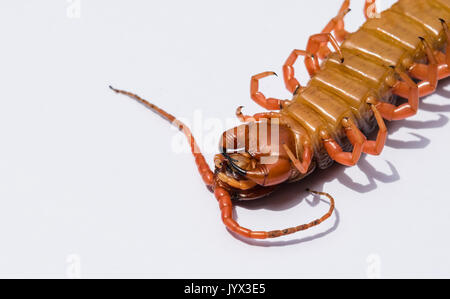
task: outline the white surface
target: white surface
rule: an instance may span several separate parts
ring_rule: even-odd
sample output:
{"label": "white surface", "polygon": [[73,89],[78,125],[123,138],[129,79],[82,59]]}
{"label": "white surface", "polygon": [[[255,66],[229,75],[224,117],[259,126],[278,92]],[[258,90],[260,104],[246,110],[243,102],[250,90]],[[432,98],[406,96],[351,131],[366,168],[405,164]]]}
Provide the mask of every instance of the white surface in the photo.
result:
{"label": "white surface", "polygon": [[[0,132],[0,277],[74,277],[280,278],[345,277],[450,277],[450,271],[450,199],[448,195],[450,158],[449,153],[450,80],[441,82],[437,93],[425,99],[417,117],[387,125],[391,134],[381,157],[364,157],[356,168],[337,166],[312,176],[304,182],[289,186],[269,198],[237,207],[237,214],[242,225],[257,229],[276,229],[303,223],[323,214],[328,207],[327,203],[314,201],[303,191],[307,187],[331,192],[337,200],[337,214],[315,229],[276,240],[242,242],[231,235],[222,225],[216,201],[203,185],[190,154],[174,152],[172,145],[176,132],[164,121],[133,101],[110,91],[107,85],[134,91],[177,116],[192,120],[195,113],[201,113],[204,120],[232,118],[237,105],[245,105],[248,113],[262,111],[249,98],[249,77],[266,69],[281,72],[282,65],[292,49],[305,47],[309,35],[319,32],[336,13],[342,1],[255,1],[130,1],[82,0],[79,19],[68,1],[1,1],[0,8],[0,26],[2,30]],[[268,78],[261,85],[266,95],[288,97],[281,78]],[[363,22],[362,1],[352,1],[352,11],[347,17],[347,27],[353,31]],[[307,79],[303,66],[298,62],[296,71],[305,83]],[[213,153],[210,149],[205,156],[212,163]],[[386,8],[393,1],[383,1]]]}

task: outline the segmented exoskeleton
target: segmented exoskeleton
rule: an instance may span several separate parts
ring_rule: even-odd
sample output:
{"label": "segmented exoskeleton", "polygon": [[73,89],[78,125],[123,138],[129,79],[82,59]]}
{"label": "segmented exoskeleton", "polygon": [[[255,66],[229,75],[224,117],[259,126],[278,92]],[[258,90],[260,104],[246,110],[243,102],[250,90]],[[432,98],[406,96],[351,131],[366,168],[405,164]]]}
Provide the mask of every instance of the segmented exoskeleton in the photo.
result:
{"label": "segmented exoskeleton", "polygon": [[[328,168],[334,161],[351,167],[357,163],[362,153],[379,155],[384,147],[387,131],[384,120],[400,120],[416,114],[419,106],[419,98],[434,92],[438,80],[450,76],[450,33],[447,25],[450,20],[450,0],[400,0],[389,9],[379,14],[375,13],[375,0],[365,0],[365,15],[367,20],[357,32],[351,34],[345,30],[344,17],[349,11],[350,1],[346,0],[336,16],[327,25],[321,33],[311,36],[305,50],[294,50],[288,58],[283,68],[284,79],[287,89],[294,95],[291,100],[267,98],[258,90],[258,80],[276,73],[266,72],[253,76],[251,80],[251,98],[261,106],[272,111],[248,116],[244,115],[240,106],[235,114],[245,123],[223,133],[220,146],[221,153],[215,156],[215,172],[211,171],[187,127],[171,115],[134,94],[112,88],[116,92],[128,95],[144,104],[180,128],[188,137],[201,176],[219,202],[222,219],[227,228],[244,237],[262,239],[282,236],[310,228],[329,218],[334,209],[334,200],[328,193],[311,191],[317,194],[327,196],[330,200],[330,209],[324,216],[307,224],[282,230],[267,231],[254,231],[241,227],[232,217],[232,201],[255,199],[269,194],[279,185],[300,180],[317,168]],[[249,132],[260,130],[264,125],[270,131],[275,122],[277,130],[276,140],[268,140],[263,152],[260,147],[250,145],[260,141]],[[311,77],[307,86],[301,86],[295,77],[293,65],[299,56],[304,56],[305,65]],[[377,127],[379,131],[375,140],[367,140],[366,136]],[[406,103],[395,105],[398,97],[407,99]],[[262,163],[263,158],[274,158],[271,163]]]}

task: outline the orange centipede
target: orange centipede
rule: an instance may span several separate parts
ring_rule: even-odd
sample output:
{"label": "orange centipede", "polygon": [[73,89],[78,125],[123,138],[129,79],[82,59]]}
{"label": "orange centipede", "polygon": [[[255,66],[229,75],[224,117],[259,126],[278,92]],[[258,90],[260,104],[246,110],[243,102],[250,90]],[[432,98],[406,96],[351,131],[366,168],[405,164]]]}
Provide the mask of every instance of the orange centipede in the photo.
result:
{"label": "orange centipede", "polygon": [[[251,78],[251,97],[257,104],[270,111],[249,116],[243,114],[242,107],[237,108],[236,115],[244,123],[223,133],[220,143],[220,153],[214,157],[214,172],[209,168],[188,127],[167,112],[134,94],[111,87],[115,92],[127,95],[145,105],[180,129],[188,138],[201,178],[218,201],[223,222],[228,229],[246,238],[262,239],[278,237],[304,230],[322,223],[332,215],[335,205],[333,197],[327,193],[311,191],[316,194],[326,196],[330,201],[330,208],[322,217],[308,223],[282,230],[256,231],[241,227],[233,218],[233,201],[238,200],[252,200],[266,196],[285,183],[299,181],[318,168],[325,169],[335,162],[348,166],[356,165],[362,154],[378,155],[382,152],[388,133],[385,121],[400,120],[416,115],[419,107],[419,98],[435,92],[439,80],[450,76],[450,33],[447,25],[450,20],[450,0],[400,0],[387,10],[377,13],[375,0],[365,0],[365,23],[353,34],[345,29],[344,17],[350,10],[350,0],[345,0],[337,14],[321,32],[310,37],[305,50],[292,50],[283,67],[283,74],[286,87],[293,95],[291,100],[268,98],[259,91],[259,79],[276,74],[272,72],[263,72]],[[303,87],[296,78],[293,65],[302,56],[311,80]],[[375,140],[369,140],[366,136],[378,128]],[[406,99],[400,105],[397,99]]]}

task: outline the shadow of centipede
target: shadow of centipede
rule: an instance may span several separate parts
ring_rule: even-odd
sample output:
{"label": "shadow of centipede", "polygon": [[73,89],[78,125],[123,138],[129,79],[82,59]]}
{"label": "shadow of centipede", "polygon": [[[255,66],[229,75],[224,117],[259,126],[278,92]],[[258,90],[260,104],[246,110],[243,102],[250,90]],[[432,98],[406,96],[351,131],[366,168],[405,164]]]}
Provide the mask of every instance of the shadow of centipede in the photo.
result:
{"label": "shadow of centipede", "polygon": [[[310,195],[306,192],[305,188],[309,188],[320,191],[324,191],[324,184],[336,180],[341,184],[359,193],[366,193],[372,191],[378,187],[377,181],[383,183],[392,183],[400,180],[400,175],[395,167],[391,162],[386,160],[387,165],[390,169],[390,173],[386,173],[376,170],[366,159],[366,155],[363,155],[357,165],[356,165],[367,178],[368,183],[363,184],[359,182],[355,182],[350,176],[345,173],[345,167],[336,163],[329,168],[324,170],[317,170],[312,174],[301,181],[296,183],[283,185],[276,191],[268,197],[253,201],[247,201],[237,202],[236,206],[242,207],[251,210],[267,209],[273,211],[282,211],[296,206],[305,201],[309,206],[314,207],[322,203],[329,205],[329,202],[318,197]],[[441,113],[450,112],[450,104],[443,105],[427,103],[426,98],[421,99],[420,110],[431,112],[438,112],[438,119],[429,121],[405,120],[392,122],[387,124],[388,129],[390,133],[395,132],[402,128],[407,128],[417,130],[429,129],[443,127],[449,122],[449,118]],[[308,236],[290,240],[263,241],[259,240],[247,239],[233,233],[231,233],[235,238],[245,243],[253,246],[272,247],[292,245],[309,242],[324,237],[333,232],[338,228],[340,220],[340,215],[337,207],[334,212],[333,225],[324,231]],[[429,139],[422,135],[415,133],[410,133],[417,140],[405,141],[388,138],[385,146],[398,149],[422,149],[428,146],[431,142]],[[450,98],[450,92],[444,88],[450,84],[450,77],[441,81],[435,93],[440,96],[446,98]],[[376,137],[376,132],[369,137],[370,139]]]}

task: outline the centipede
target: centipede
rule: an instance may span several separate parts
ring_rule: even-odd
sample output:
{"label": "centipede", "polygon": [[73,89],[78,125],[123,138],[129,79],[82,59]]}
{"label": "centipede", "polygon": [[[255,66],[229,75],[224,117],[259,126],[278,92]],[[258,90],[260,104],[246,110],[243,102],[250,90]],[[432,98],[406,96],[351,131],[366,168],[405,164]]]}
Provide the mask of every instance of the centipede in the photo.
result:
{"label": "centipede", "polygon": [[[450,19],[450,0],[400,0],[383,12],[378,12],[376,0],[365,0],[364,11],[365,23],[354,33],[347,32],[344,20],[350,9],[350,0],[345,0],[336,15],[329,21],[321,32],[309,37],[305,50],[293,50],[283,66],[283,76],[286,88],[293,95],[290,100],[267,97],[259,90],[259,80],[277,74],[269,71],[252,76],[250,84],[251,99],[267,111],[251,115],[244,114],[242,105],[236,109],[236,115],[242,123],[226,131],[220,136],[219,153],[215,155],[213,170],[207,163],[189,128],[174,116],[135,94],[111,87],[117,93],[131,97],[164,118],[186,135],[200,175],[218,202],[222,222],[228,230],[244,238],[261,239],[281,237],[314,227],[329,219],[335,208],[335,199],[328,193],[309,190],[312,194],[329,198],[329,209],[324,215],[310,222],[293,227],[269,231],[254,230],[243,227],[235,220],[233,209],[237,201],[254,200],[268,196],[278,188],[288,183],[298,182],[318,169],[327,169],[335,162],[349,167],[356,165],[362,154],[380,155],[385,147],[388,131],[385,121],[395,121],[411,117],[418,112],[420,98],[431,94],[436,90],[438,81],[450,75],[450,32],[448,26]],[[294,64],[301,57],[310,77],[307,84],[301,85],[295,76]]]}

